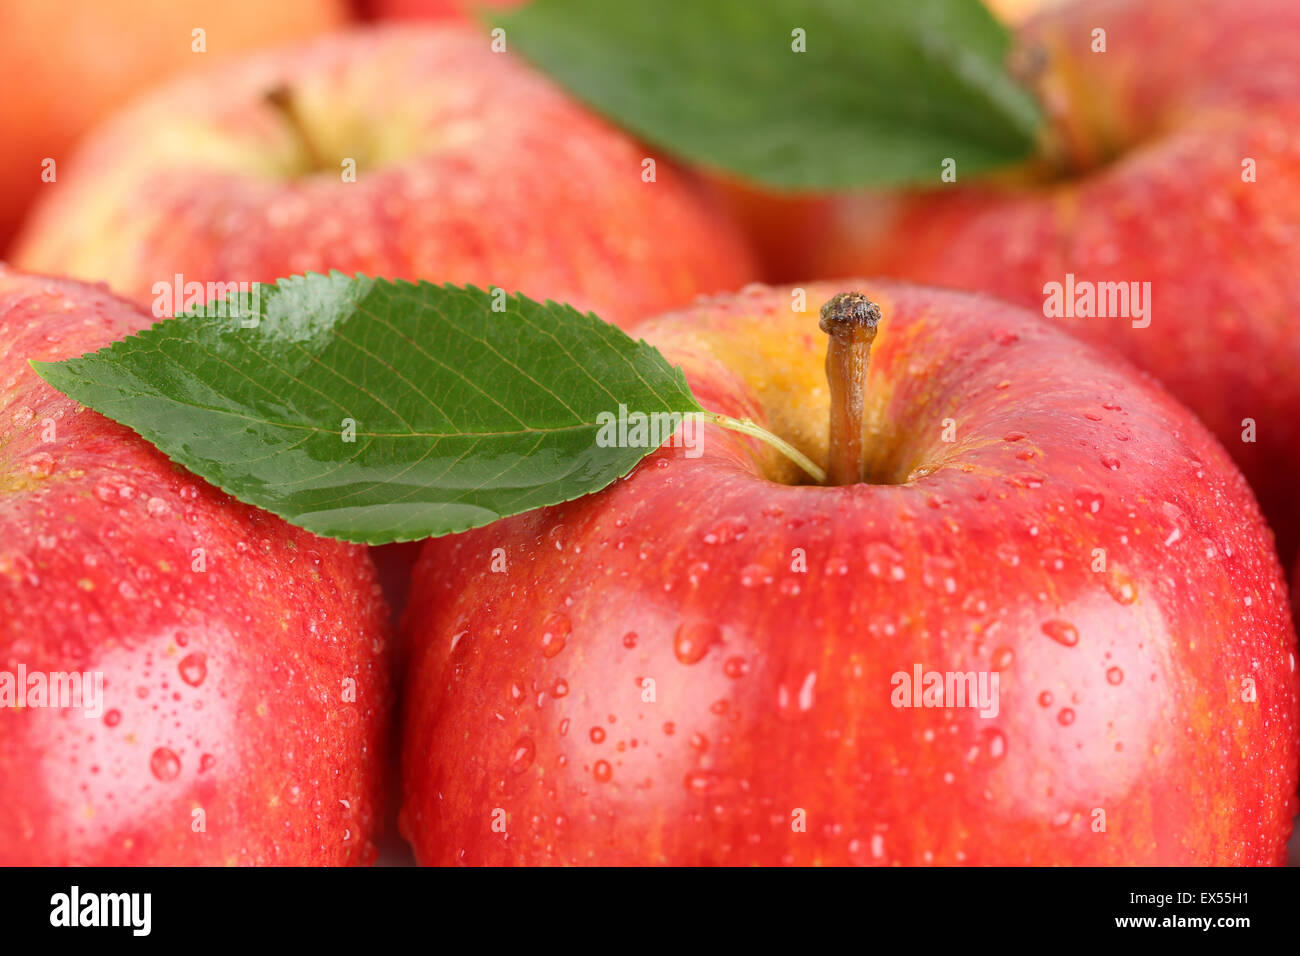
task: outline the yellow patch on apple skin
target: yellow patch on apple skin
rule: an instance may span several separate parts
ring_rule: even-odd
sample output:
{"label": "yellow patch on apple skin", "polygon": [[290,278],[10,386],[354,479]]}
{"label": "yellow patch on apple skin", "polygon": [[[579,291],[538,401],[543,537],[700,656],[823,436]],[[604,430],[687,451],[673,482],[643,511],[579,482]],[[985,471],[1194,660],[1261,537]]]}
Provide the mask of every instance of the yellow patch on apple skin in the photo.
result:
{"label": "yellow patch on apple skin", "polygon": [[[827,336],[819,328],[820,307],[838,292],[860,291],[876,302],[884,313],[871,362],[888,362],[890,354],[907,354],[909,342],[890,329],[891,297],[873,290],[874,282],[855,279],[791,286],[775,306],[765,287],[755,286],[752,300],[743,294],[732,298],[729,315],[707,324],[699,319],[717,304],[707,300],[677,314],[680,320],[646,334],[651,343],[680,357],[689,378],[721,379],[720,368],[734,379],[741,394],[760,405],[759,422],[824,468],[828,456],[830,399],[825,370]],[[894,398],[888,375],[872,373],[869,379],[866,415],[871,431],[882,446],[882,460],[890,460],[895,441],[888,411]],[[784,484],[804,484],[807,478],[795,463],[764,448],[760,466],[766,478]],[[803,290],[805,310],[794,311],[794,291]],[[908,337],[919,334],[915,327],[907,332]]]}

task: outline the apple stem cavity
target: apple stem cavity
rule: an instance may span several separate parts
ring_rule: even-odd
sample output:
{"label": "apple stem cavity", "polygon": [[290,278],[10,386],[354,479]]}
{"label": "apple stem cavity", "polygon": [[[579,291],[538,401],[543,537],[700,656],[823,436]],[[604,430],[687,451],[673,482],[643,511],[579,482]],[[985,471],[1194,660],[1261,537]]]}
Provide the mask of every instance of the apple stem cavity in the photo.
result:
{"label": "apple stem cavity", "polygon": [[292,133],[307,158],[307,172],[319,172],[328,168],[322,152],[308,130],[291,89],[286,85],[281,84],[267,91],[264,95],[265,102],[277,111]]}
{"label": "apple stem cavity", "polygon": [[791,444],[748,419],[738,419],[717,413],[707,412],[691,413],[691,417],[759,439],[779,451],[802,469],[819,484],[825,483],[827,473]]}
{"label": "apple stem cavity", "polygon": [[825,366],[830,395],[830,423],[828,457],[828,478],[831,485],[862,483],[866,477],[864,433],[866,385],[870,355],[881,317],[880,308],[862,292],[843,292],[825,302],[821,310],[820,329],[829,335]]}
{"label": "apple stem cavity", "polygon": [[1076,94],[1082,85],[1076,70],[1068,68],[1068,58],[1054,55],[1046,44],[1040,42],[1013,50],[1008,66],[1013,77],[1035,96],[1047,120],[1040,129],[1038,152],[1057,176],[1077,177],[1100,165],[1104,159],[1087,127],[1081,103],[1084,98]]}

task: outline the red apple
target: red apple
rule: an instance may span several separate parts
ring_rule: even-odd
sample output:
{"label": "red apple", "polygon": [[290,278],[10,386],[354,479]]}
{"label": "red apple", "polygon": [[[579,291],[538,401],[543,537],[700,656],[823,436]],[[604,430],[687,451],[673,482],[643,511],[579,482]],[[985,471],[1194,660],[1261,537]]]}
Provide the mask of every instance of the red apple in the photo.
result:
{"label": "red apple", "polygon": [[499,9],[508,9],[522,5],[528,0],[356,0],[355,5],[359,14],[366,19],[391,20],[433,19],[472,20],[477,11],[491,11]]}
{"label": "red apple", "polygon": [[[843,444],[831,444],[822,336],[813,309],[843,289],[865,290],[883,311],[864,400],[866,482],[826,487],[796,483],[792,467],[744,436],[708,429],[700,458],[666,446],[604,492],[425,544],[404,623],[412,649],[404,716],[402,828],[423,864],[889,864],[1282,864],[1296,802],[1299,680],[1284,578],[1251,492],[1220,446],[1187,410],[1137,372],[1029,313],[989,298],[857,279],[806,286],[808,312],[794,311],[799,290],[759,288],[652,320],[637,331],[682,367],[704,407],[763,423],[820,463],[842,459]],[[916,669],[985,681],[990,706],[895,706]]]}
{"label": "red apple", "polygon": [[[172,463],[133,433],[72,401],[43,382],[26,363],[75,356],[149,325],[151,317],[100,289],[0,268],[0,664],[0,865],[342,864],[370,861],[380,820],[391,695],[386,646],[388,624],[372,566],[363,548],[319,538],[236,501]],[[72,673],[84,675],[82,696],[63,699],[64,707],[41,706],[34,687]],[[88,689],[102,679],[102,696]]]}
{"label": "red apple", "polygon": [[[874,193],[823,203],[782,200],[764,215],[784,221],[779,232],[796,240],[768,242],[769,276],[790,280],[868,272],[993,293],[1039,311],[1044,308],[1046,283],[1065,283],[1067,274],[1088,282],[1150,282],[1151,312],[1137,325],[1125,317],[1060,319],[1081,336],[1116,347],[1156,377],[1198,414],[1228,449],[1251,482],[1289,560],[1300,542],[1300,511],[1292,477],[1300,467],[1300,249],[1300,6],[1288,0],[1097,0],[1050,12],[1025,28],[1021,45],[1046,53],[1045,88],[1072,156],[1053,179],[1026,174],[993,181],[964,177],[958,164],[958,182],[916,192]],[[1093,52],[1096,30],[1104,30],[1105,52]]]}
{"label": "red apple", "polygon": [[115,290],[147,303],[179,273],[185,282],[268,281],[291,274],[329,270],[519,289],[537,298],[564,300],[624,324],[687,301],[701,292],[737,287],[754,276],[749,256],[735,232],[688,175],[578,106],[548,80],[507,53],[493,53],[487,33],[464,25],[408,25],[357,30],[177,81],[118,117],[95,135],[50,189],[17,245],[16,264],[108,282]]}
{"label": "red apple", "polygon": [[[219,0],[59,0],[45,3],[17,2],[0,4],[0,80],[6,94],[0,108],[0,182],[0,251],[16,231],[22,214],[38,192],[49,187],[42,177],[46,158],[54,159],[56,178],[78,137],[98,120],[159,79],[256,48],[338,29],[347,20],[346,0]],[[196,49],[196,29],[203,29],[201,49]]]}

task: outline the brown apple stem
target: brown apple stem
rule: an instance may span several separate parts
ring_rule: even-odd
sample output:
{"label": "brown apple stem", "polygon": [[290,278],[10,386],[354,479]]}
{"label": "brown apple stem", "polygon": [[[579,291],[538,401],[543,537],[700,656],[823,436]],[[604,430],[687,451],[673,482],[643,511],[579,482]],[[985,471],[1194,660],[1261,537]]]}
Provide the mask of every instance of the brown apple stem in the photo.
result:
{"label": "brown apple stem", "polygon": [[311,171],[319,172],[327,168],[323,154],[310,134],[290,88],[282,84],[267,91],[264,95],[265,102],[277,110],[299,143],[308,160]]}
{"label": "brown apple stem", "polygon": [[864,448],[866,383],[871,350],[881,318],[880,308],[861,292],[846,292],[834,296],[821,309],[820,328],[829,335],[825,366],[830,395],[830,424],[827,473],[829,485],[842,485],[863,482],[867,476]]}

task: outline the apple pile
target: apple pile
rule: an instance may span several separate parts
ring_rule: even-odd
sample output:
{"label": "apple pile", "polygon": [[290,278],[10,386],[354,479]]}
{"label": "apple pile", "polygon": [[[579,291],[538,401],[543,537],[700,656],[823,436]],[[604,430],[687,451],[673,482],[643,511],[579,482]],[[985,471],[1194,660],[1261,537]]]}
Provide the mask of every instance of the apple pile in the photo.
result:
{"label": "apple pile", "polygon": [[[174,67],[148,53],[77,112],[31,99],[0,118],[21,180],[53,153],[58,179],[9,191],[0,207],[0,243],[23,214],[0,285],[0,865],[366,864],[396,830],[424,865],[1283,865],[1300,785],[1300,684],[1286,564],[1300,540],[1292,477],[1300,467],[1298,295],[1300,20],[1290,4],[1259,0],[1113,0],[1054,9],[1024,26],[1019,50],[1053,115],[1054,154],[971,182],[782,198],[642,141],[491,37],[452,0],[289,3],[268,14],[223,4],[222,55],[290,36],[300,41],[176,76],[113,113],[120,100]],[[703,425],[698,447],[658,446],[605,488],[416,542],[397,525],[361,544],[321,536],[171,453],[157,436],[57,388],[30,364],[71,360],[224,296],[228,286],[333,271],[554,299],[632,332],[679,369],[700,407],[751,430]],[[1150,323],[1041,316],[1049,283],[1148,279]],[[26,675],[101,675],[91,716],[32,697]],[[163,351],[154,374],[183,384],[194,407],[229,399]],[[504,402],[463,362],[450,403]],[[5,37],[41,29],[16,9],[0,13]],[[431,331],[408,350],[448,366]],[[341,373],[328,408],[347,407],[355,384]],[[88,86],[100,70],[91,61],[59,82]],[[1097,25],[1116,43],[1105,59],[1088,47]],[[199,419],[180,406],[163,415],[195,430]],[[348,16],[399,21],[337,30]],[[399,354],[367,355],[400,377]],[[70,152],[70,144],[100,113],[111,114]],[[1277,188],[1243,179],[1243,159]],[[90,6],[75,22],[101,34]],[[304,363],[325,360],[305,336]]]}

